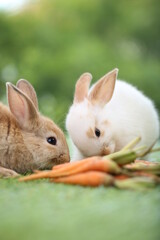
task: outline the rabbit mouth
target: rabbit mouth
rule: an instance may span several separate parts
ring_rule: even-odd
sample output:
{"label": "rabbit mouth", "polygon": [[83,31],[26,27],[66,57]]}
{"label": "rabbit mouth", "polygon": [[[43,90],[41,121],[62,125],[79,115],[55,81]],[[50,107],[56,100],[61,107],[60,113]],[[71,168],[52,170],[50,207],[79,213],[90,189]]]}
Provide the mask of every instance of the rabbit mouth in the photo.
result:
{"label": "rabbit mouth", "polygon": [[101,156],[109,155],[111,152],[110,148],[108,147],[110,146],[106,146],[102,149],[101,154]]}
{"label": "rabbit mouth", "polygon": [[52,159],[52,165],[54,162],[54,165],[56,165],[64,163],[71,161],[70,160],[69,156],[66,154],[61,154],[57,157]]}
{"label": "rabbit mouth", "polygon": [[110,141],[110,143],[108,144],[104,144],[103,146],[103,150],[102,148],[101,154],[102,156],[111,154],[112,153],[115,151],[115,142],[114,141]]}

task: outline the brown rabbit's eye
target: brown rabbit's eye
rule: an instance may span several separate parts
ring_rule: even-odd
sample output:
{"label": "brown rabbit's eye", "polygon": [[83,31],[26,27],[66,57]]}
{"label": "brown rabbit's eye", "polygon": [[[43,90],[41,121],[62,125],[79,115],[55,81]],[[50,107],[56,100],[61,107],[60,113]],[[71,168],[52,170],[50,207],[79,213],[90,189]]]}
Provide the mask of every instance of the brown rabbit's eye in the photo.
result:
{"label": "brown rabbit's eye", "polygon": [[100,137],[101,133],[99,129],[96,128],[95,131],[95,135],[98,137]]}
{"label": "brown rabbit's eye", "polygon": [[56,145],[57,141],[55,137],[50,137],[46,139],[48,140],[47,141],[49,144]]}

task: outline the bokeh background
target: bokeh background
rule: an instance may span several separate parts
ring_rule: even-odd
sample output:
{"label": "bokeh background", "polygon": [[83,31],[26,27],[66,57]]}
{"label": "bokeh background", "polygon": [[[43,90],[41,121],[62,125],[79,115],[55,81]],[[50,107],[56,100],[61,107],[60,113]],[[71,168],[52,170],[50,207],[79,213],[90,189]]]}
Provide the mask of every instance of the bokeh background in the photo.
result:
{"label": "bokeh background", "polygon": [[47,115],[53,119],[64,129],[65,116],[72,101],[75,83],[81,74],[87,71],[92,73],[93,77],[93,82],[115,67],[119,67],[119,78],[127,81],[135,85],[155,101],[156,106],[160,111],[160,92],[159,88],[160,80],[160,0],[136,0],[132,1],[124,0],[119,1],[109,0],[94,0],[90,1],[82,0],[64,0],[8,1],[0,1],[0,95],[4,102],[6,100],[4,82],[9,81],[15,83],[18,79],[23,78],[29,80],[34,86],[38,94],[41,112]]}

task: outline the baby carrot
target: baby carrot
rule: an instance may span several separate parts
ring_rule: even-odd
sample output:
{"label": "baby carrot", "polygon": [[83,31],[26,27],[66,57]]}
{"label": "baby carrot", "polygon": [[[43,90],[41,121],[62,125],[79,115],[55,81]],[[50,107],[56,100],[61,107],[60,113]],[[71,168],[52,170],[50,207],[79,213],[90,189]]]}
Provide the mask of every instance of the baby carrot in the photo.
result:
{"label": "baby carrot", "polygon": [[53,166],[52,168],[53,170],[62,168],[63,167],[67,165],[73,164],[69,162],[67,163],[65,163]]}
{"label": "baby carrot", "polygon": [[91,159],[93,160],[81,161],[70,165],[67,165],[62,168],[57,169],[46,172],[42,172],[28,176],[20,178],[19,181],[25,181],[43,178],[49,178],[66,176],[79,173],[90,171],[98,171],[111,173],[116,174],[120,173],[121,171],[120,167],[114,162],[112,160],[106,159],[99,160],[99,157],[95,157]]}
{"label": "baby carrot", "polygon": [[85,186],[89,186],[94,187],[102,185],[108,186],[113,184],[114,180],[115,179],[111,176],[105,173],[94,171],[88,171],[90,172],[82,173],[65,177],[55,178],[56,179],[51,179],[51,182],[59,183],[70,184]]}
{"label": "baby carrot", "polygon": [[91,160],[83,161],[75,163],[73,163],[73,165],[69,167],[69,166],[55,170],[55,171],[53,170],[56,175],[56,177],[60,176],[64,176],[72,174],[81,173],[79,172],[84,172],[92,170],[100,171],[104,172],[113,173],[117,174],[117,173],[121,172],[121,171],[118,165],[114,162],[112,160],[106,159],[99,160],[99,157],[95,157]]}
{"label": "baby carrot", "polygon": [[52,168],[53,170],[63,168],[67,170],[69,170],[79,167],[77,166],[81,166],[87,162],[88,162],[92,161],[97,160],[101,161],[102,159],[102,157],[98,156],[94,156],[92,157],[86,158],[79,161],[68,163],[57,165]]}
{"label": "baby carrot", "polygon": [[50,174],[52,171],[37,171],[39,172],[35,171],[37,172],[30,175],[25,176],[18,179],[18,181],[22,182],[23,181],[27,181],[39,179],[45,178],[49,178]]}
{"label": "baby carrot", "polygon": [[92,161],[96,158],[94,157],[90,157],[92,158],[88,158],[81,160],[83,161],[80,161],[69,163],[57,165],[57,167],[55,166],[53,166],[52,171],[36,171],[35,169],[34,174],[31,174],[31,175],[20,178],[19,181],[26,181],[38,179],[45,178],[55,177],[51,175],[53,175],[53,171],[55,174],[55,170],[59,170],[58,171],[62,169],[65,169],[65,171],[67,170],[71,170],[79,166],[80,165],[81,165],[88,161]]}

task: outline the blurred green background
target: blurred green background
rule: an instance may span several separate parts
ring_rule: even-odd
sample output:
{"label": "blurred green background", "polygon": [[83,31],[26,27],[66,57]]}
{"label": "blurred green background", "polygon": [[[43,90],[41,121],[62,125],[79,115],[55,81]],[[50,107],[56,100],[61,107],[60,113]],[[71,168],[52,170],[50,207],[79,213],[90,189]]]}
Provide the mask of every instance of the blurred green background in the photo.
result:
{"label": "blurred green background", "polygon": [[159,94],[160,74],[160,13],[159,15],[160,4],[160,0],[139,0],[131,1],[123,0],[119,1],[109,0],[94,0],[90,1],[82,0],[49,0],[41,0],[37,1],[25,1],[25,4],[16,10],[0,11],[0,96],[5,99],[5,86],[4,82],[9,81],[15,83],[18,79],[23,78],[29,80],[34,86],[38,94],[41,112],[51,117],[64,129],[65,116],[72,101],[75,83],[81,74],[87,71],[92,73],[93,77],[93,82],[115,67],[119,67],[119,78],[127,81],[135,85],[155,101],[156,106],[160,111],[160,98]]}

